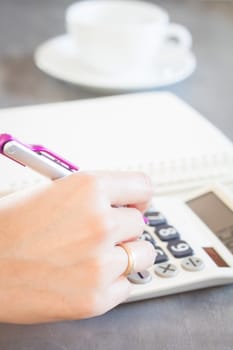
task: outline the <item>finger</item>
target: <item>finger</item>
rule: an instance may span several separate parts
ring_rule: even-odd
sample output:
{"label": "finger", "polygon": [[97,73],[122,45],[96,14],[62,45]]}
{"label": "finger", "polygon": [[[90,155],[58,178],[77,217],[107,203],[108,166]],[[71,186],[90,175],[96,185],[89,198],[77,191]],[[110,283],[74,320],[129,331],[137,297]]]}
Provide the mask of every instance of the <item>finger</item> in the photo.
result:
{"label": "finger", "polygon": [[152,186],[151,181],[149,177],[143,173],[139,172],[126,172],[123,171],[119,172],[100,172],[96,173],[101,184],[101,188],[108,196],[112,205],[135,205],[141,203],[146,203],[151,200],[152,192]]}
{"label": "finger", "polygon": [[92,316],[97,316],[102,314],[108,311],[126,300],[129,296],[131,289],[131,285],[129,281],[125,278],[120,278],[102,291],[100,291],[96,297],[95,307],[94,310],[94,315]]}
{"label": "finger", "polygon": [[[116,246],[109,250],[106,256],[105,261],[103,261],[102,269],[103,273],[103,282],[102,280],[103,285],[108,285],[121,276],[123,276],[128,266],[129,261],[129,257],[126,251],[120,246]],[[154,261],[155,261],[156,253],[151,243],[145,241],[140,240],[126,243],[127,247],[132,255],[134,263],[134,267],[131,273],[142,271],[153,265]]]}
{"label": "finger", "polygon": [[112,226],[116,229],[112,229],[110,240],[115,244],[119,242],[131,240],[140,237],[145,227],[145,223],[142,215],[140,211],[134,208],[118,207],[120,208],[112,208],[110,213],[111,219],[116,224]]}
{"label": "finger", "polygon": [[[121,250],[122,257],[121,259],[121,263],[118,267],[118,272],[122,275],[124,274],[127,269],[130,259],[129,253],[131,255],[133,264],[132,269],[130,272],[131,273],[143,271],[153,265],[156,257],[156,252],[152,244],[149,242],[141,240],[136,240],[138,241],[135,241],[124,243],[124,245],[128,249],[126,249],[121,246],[116,246],[116,249]],[[124,261],[123,258],[123,254],[124,256]]]}

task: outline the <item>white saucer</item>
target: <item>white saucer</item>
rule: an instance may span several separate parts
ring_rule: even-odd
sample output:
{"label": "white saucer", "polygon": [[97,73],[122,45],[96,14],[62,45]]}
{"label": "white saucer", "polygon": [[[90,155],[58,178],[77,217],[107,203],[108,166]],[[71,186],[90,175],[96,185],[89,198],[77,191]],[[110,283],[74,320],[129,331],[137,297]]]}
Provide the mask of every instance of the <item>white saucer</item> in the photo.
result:
{"label": "white saucer", "polygon": [[196,61],[192,52],[173,45],[168,43],[162,48],[153,69],[149,72],[145,72],[139,76],[127,76],[126,74],[110,76],[90,69],[82,63],[79,57],[78,49],[74,46],[72,41],[68,35],[63,35],[50,40],[38,47],[35,53],[35,63],[39,69],[52,76],[67,82],[97,89],[112,90],[139,90],[160,87],[172,84],[183,80],[192,74],[196,66]]}

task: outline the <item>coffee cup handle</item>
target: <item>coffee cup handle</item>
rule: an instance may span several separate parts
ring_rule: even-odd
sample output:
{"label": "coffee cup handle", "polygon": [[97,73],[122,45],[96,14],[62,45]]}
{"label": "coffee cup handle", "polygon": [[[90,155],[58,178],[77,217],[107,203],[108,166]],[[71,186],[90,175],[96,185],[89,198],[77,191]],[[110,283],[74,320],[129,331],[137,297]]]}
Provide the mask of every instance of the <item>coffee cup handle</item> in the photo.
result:
{"label": "coffee cup handle", "polygon": [[174,23],[170,23],[167,30],[166,36],[166,40],[169,41],[174,42],[174,45],[180,46],[186,49],[190,49],[192,46],[192,37],[190,32],[189,32],[187,28],[182,25]]}

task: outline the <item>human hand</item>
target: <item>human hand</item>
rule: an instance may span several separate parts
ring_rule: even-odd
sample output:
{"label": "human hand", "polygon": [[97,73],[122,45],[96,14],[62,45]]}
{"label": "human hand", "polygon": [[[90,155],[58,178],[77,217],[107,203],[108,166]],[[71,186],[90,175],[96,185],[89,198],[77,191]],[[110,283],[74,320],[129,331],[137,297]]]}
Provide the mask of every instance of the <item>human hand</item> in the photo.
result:
{"label": "human hand", "polygon": [[143,270],[153,264],[155,257],[154,247],[146,241],[136,239],[143,233],[144,224],[142,213],[146,208],[152,192],[149,179],[143,174],[130,172],[95,172],[91,173],[79,172],[61,179],[2,198],[0,202],[0,298],[1,302],[0,321],[4,322],[25,323],[31,323],[86,318],[102,314],[122,302],[130,295],[130,284],[124,275],[128,262],[128,257],[124,249],[116,244],[124,241],[135,257],[135,271]]}

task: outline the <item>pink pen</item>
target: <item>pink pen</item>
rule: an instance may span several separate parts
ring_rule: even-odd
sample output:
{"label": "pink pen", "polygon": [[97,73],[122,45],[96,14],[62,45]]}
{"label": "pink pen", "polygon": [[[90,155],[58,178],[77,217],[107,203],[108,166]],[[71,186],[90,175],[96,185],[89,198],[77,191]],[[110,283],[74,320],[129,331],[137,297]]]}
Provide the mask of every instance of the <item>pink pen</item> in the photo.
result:
{"label": "pink pen", "polygon": [[[26,166],[45,176],[51,178],[49,179],[54,180],[68,175],[79,170],[79,168],[75,165],[43,146],[39,145],[28,145],[23,143],[15,138],[9,134],[0,134],[0,153],[18,163],[24,166]],[[148,219],[144,216],[144,221],[147,225]]]}
{"label": "pink pen", "polygon": [[48,177],[53,180],[69,175],[72,172],[78,171],[80,169],[78,167],[55,153],[40,145],[27,145],[18,140],[11,135],[7,134],[0,134],[0,153],[24,166],[26,166],[34,170],[43,175]]}

